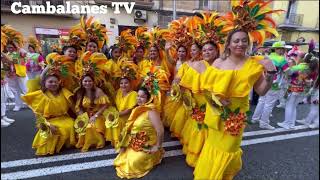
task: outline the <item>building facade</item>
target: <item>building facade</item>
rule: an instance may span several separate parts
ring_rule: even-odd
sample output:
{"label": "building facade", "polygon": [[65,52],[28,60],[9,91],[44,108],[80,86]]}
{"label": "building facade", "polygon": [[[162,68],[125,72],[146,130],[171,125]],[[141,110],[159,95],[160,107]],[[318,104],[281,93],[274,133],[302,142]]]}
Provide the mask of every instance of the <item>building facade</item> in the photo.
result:
{"label": "building facade", "polygon": [[[318,47],[319,41],[319,1],[309,0],[302,1],[298,0],[287,0],[285,1],[274,1],[272,5],[274,9],[281,9],[286,11],[279,16],[275,15],[273,16],[276,21],[278,25],[278,30],[280,34],[280,39],[284,41],[294,42],[309,43],[312,38],[316,42]],[[301,50],[306,51],[308,50],[308,45],[304,45],[299,47]]]}

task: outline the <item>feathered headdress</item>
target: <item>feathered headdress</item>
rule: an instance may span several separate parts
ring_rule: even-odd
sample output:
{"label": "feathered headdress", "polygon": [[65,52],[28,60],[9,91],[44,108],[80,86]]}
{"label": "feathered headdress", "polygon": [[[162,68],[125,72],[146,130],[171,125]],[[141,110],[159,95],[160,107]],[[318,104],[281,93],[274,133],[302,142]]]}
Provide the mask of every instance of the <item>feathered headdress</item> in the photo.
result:
{"label": "feathered headdress", "polygon": [[161,29],[158,27],[154,27],[148,32],[150,39],[149,41],[151,46],[155,46],[159,48],[160,49],[164,49],[165,45],[167,40],[171,39],[172,37],[169,30],[167,29]]}
{"label": "feathered headdress", "polygon": [[128,78],[130,80],[137,80],[138,78],[138,66],[136,64],[127,62],[127,64],[125,61],[125,64],[124,62],[120,68],[121,68],[121,77],[124,78]]}
{"label": "feathered headdress", "polygon": [[249,38],[250,36],[251,41],[256,42],[261,45],[264,42],[265,38],[271,37],[273,35],[278,37],[278,33],[276,29],[276,24],[273,20],[270,15],[273,13],[279,13],[284,11],[282,10],[272,10],[268,5],[273,1],[271,0],[266,1],[262,0],[241,0],[239,1],[231,1],[232,5],[232,11],[227,13],[224,17],[226,21],[226,27],[228,30],[239,29],[243,30],[249,33]]}
{"label": "feathered headdress", "polygon": [[202,45],[203,45],[209,42],[213,42],[218,45],[224,44],[224,38],[225,38],[227,34],[227,30],[224,25],[225,25],[224,21],[223,20],[219,15],[217,12],[205,12],[201,13],[203,21],[202,22],[198,24],[198,32],[195,37],[197,42]]}
{"label": "feathered headdress", "polygon": [[80,20],[80,24],[77,25],[73,27],[70,31],[69,37],[71,37],[71,40],[77,41],[82,48],[83,46],[83,42],[87,42],[92,41],[96,42],[98,44],[98,48],[101,49],[104,44],[108,41],[107,30],[101,23],[97,21],[93,21],[93,17],[91,16],[86,21],[83,15]]}
{"label": "feathered headdress", "polygon": [[62,49],[59,43],[54,43],[50,45],[50,48],[51,52],[55,52],[60,54],[62,51]]}
{"label": "feathered headdress", "polygon": [[72,73],[71,69],[73,64],[73,60],[68,56],[64,55],[61,55],[57,53],[49,53],[46,58],[46,62],[49,67],[49,69],[47,73],[48,75],[52,75],[53,74],[58,76],[62,79],[64,79],[71,75],[72,76],[71,71]]}
{"label": "feathered headdress", "polygon": [[132,56],[132,54],[134,50],[138,45],[138,42],[136,38],[132,35],[131,30],[132,29],[128,29],[121,32],[120,36],[117,37],[117,44],[123,53],[128,57]]}
{"label": "feathered headdress", "polygon": [[7,36],[3,31],[1,27],[1,52],[3,52],[6,45],[8,41],[8,37]]}
{"label": "feathered headdress", "polygon": [[[10,26],[8,25],[3,25],[2,27],[1,25],[1,46],[3,46],[2,50],[8,43],[14,43],[20,48],[24,46],[24,38],[22,34]],[[5,39],[2,40],[2,38],[3,38]]]}
{"label": "feathered headdress", "polygon": [[76,67],[76,73],[78,77],[78,79],[81,79],[84,75],[88,75],[88,74],[94,77],[95,83],[97,85],[101,85],[101,83],[105,82],[105,80],[103,68],[107,60],[106,56],[102,53],[94,52],[96,53],[94,53],[87,51],[81,56],[79,66]]}
{"label": "feathered headdress", "polygon": [[150,40],[150,35],[148,32],[147,34],[148,28],[144,26],[140,26],[142,27],[138,27],[135,31],[135,36],[138,42],[138,47],[144,47],[142,48],[146,49],[150,48],[151,43]]}
{"label": "feathered headdress", "polygon": [[186,22],[190,21],[190,18],[186,17],[182,17],[177,20],[173,20],[169,25],[169,30],[170,30],[173,41],[173,44],[177,47],[179,47],[181,45],[185,47],[189,47],[192,43],[193,41],[193,37],[191,36],[190,29],[192,29],[193,28],[188,28],[188,23]]}
{"label": "feathered headdress", "polygon": [[40,53],[42,49],[41,50],[41,45],[39,41],[38,41],[36,37],[32,36],[29,36],[28,41],[27,41],[29,45],[32,45],[30,46],[34,47],[35,51],[39,53]]}

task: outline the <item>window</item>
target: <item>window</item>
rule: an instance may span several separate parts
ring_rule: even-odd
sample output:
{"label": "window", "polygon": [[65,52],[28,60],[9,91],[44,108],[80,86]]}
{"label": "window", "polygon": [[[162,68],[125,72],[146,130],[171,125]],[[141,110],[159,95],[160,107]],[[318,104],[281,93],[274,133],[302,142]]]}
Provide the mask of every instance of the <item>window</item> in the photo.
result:
{"label": "window", "polygon": [[199,0],[199,9],[207,9],[209,4],[209,0]]}

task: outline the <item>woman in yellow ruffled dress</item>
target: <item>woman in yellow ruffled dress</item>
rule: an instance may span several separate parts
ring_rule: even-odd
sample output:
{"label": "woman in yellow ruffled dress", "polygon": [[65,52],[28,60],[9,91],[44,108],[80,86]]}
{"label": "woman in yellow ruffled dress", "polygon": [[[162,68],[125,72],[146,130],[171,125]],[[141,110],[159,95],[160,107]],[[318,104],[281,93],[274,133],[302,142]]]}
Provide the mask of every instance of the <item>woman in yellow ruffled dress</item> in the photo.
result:
{"label": "woman in yellow ruffled dress", "polygon": [[76,132],[78,133],[78,142],[76,146],[78,148],[82,148],[81,151],[87,151],[91,146],[95,146],[97,148],[103,148],[105,145],[105,138],[104,138],[106,129],[105,126],[105,122],[106,120],[103,114],[106,108],[110,105],[110,101],[108,97],[100,87],[105,81],[103,72],[102,67],[106,59],[101,53],[93,53],[89,52],[84,53],[80,59],[82,68],[78,72],[81,79],[81,86],[77,91],[75,95],[76,99],[76,110],[78,117],[75,123]]}
{"label": "woman in yellow ruffled dress", "polygon": [[59,153],[63,146],[70,147],[75,145],[76,141],[75,134],[73,126],[75,121],[67,114],[69,108],[73,107],[71,97],[73,94],[65,88],[61,87],[60,82],[59,76],[50,73],[49,75],[45,75],[42,81],[42,90],[35,91],[27,94],[21,97],[24,102],[32,109],[35,114],[37,118],[37,126],[39,129],[34,139],[32,144],[32,148],[36,149],[36,155],[51,155],[57,153]]}
{"label": "woman in yellow ruffled dress", "polygon": [[[185,121],[177,116],[176,115],[170,129],[174,133],[181,133],[180,137],[180,141],[183,146],[183,153],[186,154],[186,161],[189,166],[195,167],[198,158],[200,154],[207,136],[207,127],[204,123],[204,117],[206,109],[207,100],[203,91],[201,83],[202,77],[210,66],[208,62],[213,61],[218,57],[219,51],[217,45],[214,43],[210,42],[205,44],[202,48],[202,56],[204,60],[193,62],[186,69],[180,81],[180,86],[181,86],[188,91],[183,97],[184,108],[180,108],[182,112],[187,114]],[[182,128],[182,122],[185,122]]]}
{"label": "woman in yellow ruffled dress", "polygon": [[115,100],[116,107],[119,113],[119,116],[118,123],[115,123],[108,128],[107,126],[105,137],[108,140],[112,139],[112,145],[117,146],[119,142],[120,134],[126,123],[133,108],[136,106],[137,102],[136,103],[137,97],[137,92],[133,91],[131,82],[134,80],[135,76],[134,74],[129,75],[132,71],[128,70],[128,71],[124,70],[123,73],[122,77],[120,80],[120,87],[117,92]]}
{"label": "woman in yellow ruffled dress", "polygon": [[[191,66],[193,66],[194,61],[199,61],[201,56],[201,47],[195,43],[191,45],[190,54],[192,59],[188,61],[183,63],[180,67],[172,83],[173,83],[171,91],[172,92],[168,98],[174,98],[173,102],[169,106],[169,102],[167,100],[164,109],[164,116],[165,120],[164,122],[169,127],[171,131],[173,136],[177,137],[181,137],[181,131],[183,128],[188,115],[186,108],[183,106],[182,95],[184,90],[182,86],[180,88],[179,83],[181,79],[190,67]],[[170,107],[170,106],[174,106],[174,108]]]}
{"label": "woman in yellow ruffled dress", "polygon": [[78,141],[75,148],[83,148],[80,150],[84,152],[88,151],[91,146],[95,146],[97,149],[105,147],[105,141],[104,137],[105,129],[105,118],[102,113],[106,109],[109,104],[109,100],[105,93],[99,88],[94,86],[94,79],[93,75],[85,74],[81,80],[81,87],[76,93],[77,100],[76,105],[76,111],[78,115],[82,115],[83,113],[87,113],[89,120],[89,122],[85,129],[83,133],[78,133]]}
{"label": "woman in yellow ruffled dress", "polygon": [[150,93],[146,88],[140,88],[138,92],[137,100],[138,106],[132,110],[132,112],[125,127],[122,132],[122,138],[120,144],[119,143],[120,152],[114,161],[114,165],[116,169],[117,175],[121,178],[125,178],[129,179],[134,178],[140,178],[144,176],[155,166],[161,162],[164,153],[164,149],[162,147],[164,129],[161,121],[159,113],[155,109],[157,108],[152,103],[153,98]]}
{"label": "woman in yellow ruffled dress", "polygon": [[[278,34],[272,21],[270,14],[274,12],[281,12],[281,10],[272,10],[265,2],[255,1],[232,1],[232,11],[221,17],[220,21],[224,23],[223,28],[228,31],[232,30],[228,35],[225,45],[225,49],[222,57],[215,60],[210,68],[208,68],[203,77],[203,89],[209,90],[223,106],[217,109],[217,103],[211,102],[207,104],[206,112],[204,122],[208,127],[208,136],[202,150],[194,171],[194,179],[198,180],[207,179],[221,180],[224,179],[232,180],[235,175],[242,169],[242,151],[240,147],[249,109],[249,94],[252,88],[262,97],[271,87],[274,75],[276,69],[271,60],[260,56],[252,57],[247,56],[247,52],[251,40],[261,45],[266,37],[273,35],[277,36]],[[252,8],[256,9],[255,14],[249,13],[254,11]],[[258,16],[262,18],[254,18]]]}
{"label": "woman in yellow ruffled dress", "polygon": [[[263,60],[263,57],[247,57],[245,54],[249,44],[249,37],[247,32],[239,30],[230,33],[226,42],[226,58],[216,60],[211,67],[206,73],[204,80],[204,87],[219,97],[220,101],[224,104],[223,119],[221,117],[221,112],[209,107],[207,109],[204,122],[208,125],[208,137],[203,148],[194,172],[195,179],[232,179],[241,168],[242,164],[241,159],[242,151],[240,147],[243,132],[245,125],[246,117],[245,113],[249,110],[249,97],[252,86],[259,95],[264,95],[271,86],[273,75],[268,73],[263,76],[262,74],[265,69],[267,72],[275,70],[271,60]],[[205,168],[209,170],[204,171]]]}

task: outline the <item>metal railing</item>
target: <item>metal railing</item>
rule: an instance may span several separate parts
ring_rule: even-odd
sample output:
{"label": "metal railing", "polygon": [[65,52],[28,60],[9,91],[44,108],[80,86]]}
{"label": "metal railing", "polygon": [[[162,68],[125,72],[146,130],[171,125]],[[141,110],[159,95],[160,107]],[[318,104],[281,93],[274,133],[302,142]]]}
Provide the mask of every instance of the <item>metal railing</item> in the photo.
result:
{"label": "metal railing", "polygon": [[303,14],[299,14],[291,13],[288,18],[286,18],[284,23],[290,25],[301,26],[303,22],[304,15]]}

